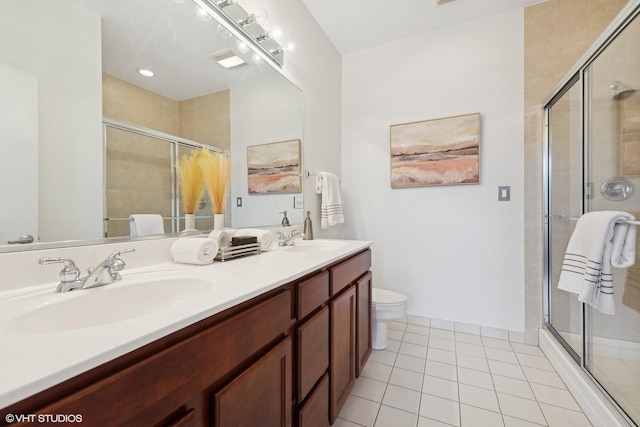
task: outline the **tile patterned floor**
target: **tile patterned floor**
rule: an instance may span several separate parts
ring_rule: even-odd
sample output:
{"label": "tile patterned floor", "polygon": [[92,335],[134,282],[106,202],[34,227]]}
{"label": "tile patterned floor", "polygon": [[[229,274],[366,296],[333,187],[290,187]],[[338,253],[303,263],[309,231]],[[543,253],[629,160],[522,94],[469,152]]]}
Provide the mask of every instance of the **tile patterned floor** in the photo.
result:
{"label": "tile patterned floor", "polygon": [[438,426],[487,427],[501,426],[510,427],[540,426],[561,427],[590,427],[590,423],[548,360],[538,347],[474,335],[392,321],[389,327],[390,344],[387,349],[373,352],[333,427],[434,427]]}

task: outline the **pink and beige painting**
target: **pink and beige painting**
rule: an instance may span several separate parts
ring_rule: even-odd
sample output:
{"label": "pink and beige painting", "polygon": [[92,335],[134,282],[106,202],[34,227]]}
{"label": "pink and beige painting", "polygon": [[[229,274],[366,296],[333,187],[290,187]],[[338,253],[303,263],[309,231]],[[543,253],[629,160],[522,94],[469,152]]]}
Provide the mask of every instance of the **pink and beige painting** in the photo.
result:
{"label": "pink and beige painting", "polygon": [[247,147],[248,183],[248,194],[294,193],[301,193],[300,148],[300,140],[292,140]]}
{"label": "pink and beige painting", "polygon": [[479,153],[480,113],[471,114],[404,124],[392,125],[390,129],[391,169],[391,187],[395,188],[479,183]]}

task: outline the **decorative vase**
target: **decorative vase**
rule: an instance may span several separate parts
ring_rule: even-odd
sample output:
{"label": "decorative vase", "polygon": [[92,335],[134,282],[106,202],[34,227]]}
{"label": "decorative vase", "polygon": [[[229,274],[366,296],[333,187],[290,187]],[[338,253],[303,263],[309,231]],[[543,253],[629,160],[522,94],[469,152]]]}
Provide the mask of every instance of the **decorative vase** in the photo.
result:
{"label": "decorative vase", "polygon": [[224,227],[224,215],[223,213],[221,214],[214,214],[214,230],[222,230]]}
{"label": "decorative vase", "polygon": [[191,230],[195,229],[195,214],[185,214],[185,230]]}

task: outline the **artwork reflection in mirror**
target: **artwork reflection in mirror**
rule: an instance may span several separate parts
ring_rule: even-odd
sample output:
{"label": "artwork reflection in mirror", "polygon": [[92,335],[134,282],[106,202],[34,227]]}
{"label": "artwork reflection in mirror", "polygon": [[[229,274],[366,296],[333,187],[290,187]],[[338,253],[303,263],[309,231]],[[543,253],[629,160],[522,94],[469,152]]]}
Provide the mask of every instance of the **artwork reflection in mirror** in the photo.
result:
{"label": "artwork reflection in mirror", "polygon": [[[276,141],[302,139],[302,95],[299,89],[266,63],[254,64],[249,51],[246,66],[227,71],[208,57],[212,53],[235,45],[235,39],[222,39],[214,19],[206,22],[197,18],[194,2],[139,0],[4,0],[0,5],[0,75],[6,86],[27,86],[24,95],[14,93],[11,102],[0,97],[0,117],[8,117],[19,100],[32,111],[21,126],[0,138],[3,152],[16,152],[16,147],[32,146],[29,167],[1,168],[11,171],[9,177],[1,176],[2,182],[31,182],[31,188],[20,188],[16,199],[8,205],[23,207],[10,213],[32,218],[30,225],[3,219],[0,225],[0,245],[24,234],[34,234],[39,242],[82,241],[108,236],[129,235],[126,221],[105,221],[105,218],[126,218],[133,213],[161,213],[165,219],[165,230],[181,230],[182,215],[171,180],[176,157],[201,145],[230,153],[234,165],[229,198],[244,197],[243,207],[233,206],[226,216],[227,225],[236,227],[279,224],[279,212],[291,206],[290,196],[283,200],[277,195],[247,200],[245,160],[234,156],[235,151],[245,153],[246,146],[267,140]],[[126,131],[120,126],[103,125],[103,121],[151,130],[152,136]],[[201,207],[197,228],[206,229],[211,207]],[[137,72],[140,67],[155,71],[155,77],[144,77]],[[25,202],[25,193],[34,203],[28,208]]]}

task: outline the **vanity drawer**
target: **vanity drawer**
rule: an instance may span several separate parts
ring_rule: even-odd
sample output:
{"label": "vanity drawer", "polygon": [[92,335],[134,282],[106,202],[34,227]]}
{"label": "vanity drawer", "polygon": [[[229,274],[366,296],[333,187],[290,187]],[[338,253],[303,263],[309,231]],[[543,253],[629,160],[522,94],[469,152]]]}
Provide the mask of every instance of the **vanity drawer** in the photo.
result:
{"label": "vanity drawer", "polygon": [[331,295],[335,295],[350,284],[351,284],[371,268],[371,250],[367,248],[367,250],[345,261],[330,269]]}
{"label": "vanity drawer", "polygon": [[291,289],[286,290],[227,319],[183,341],[109,376],[50,405],[36,411],[42,413],[83,414],[83,421],[91,425],[98,425],[106,419],[113,425],[152,425],[160,421],[193,396],[224,378],[280,336],[284,336],[293,324],[291,305]]}
{"label": "vanity drawer", "polygon": [[329,299],[329,272],[324,272],[298,284],[298,295],[297,299],[298,303],[298,319],[302,319]]}
{"label": "vanity drawer", "polygon": [[322,310],[298,327],[297,336],[299,358],[298,359],[298,401],[303,401],[308,393],[321,376],[326,373],[329,363],[329,309],[326,305]]}

